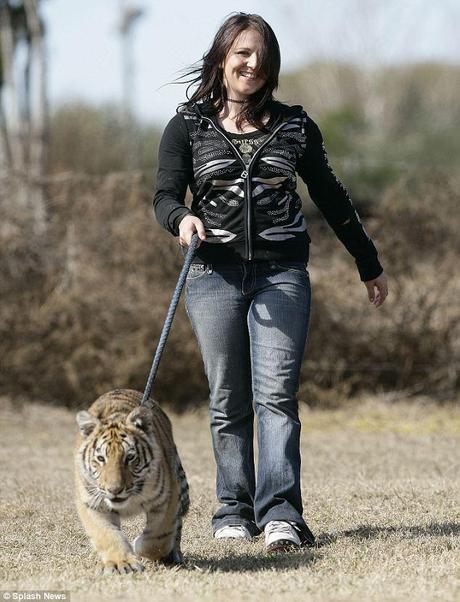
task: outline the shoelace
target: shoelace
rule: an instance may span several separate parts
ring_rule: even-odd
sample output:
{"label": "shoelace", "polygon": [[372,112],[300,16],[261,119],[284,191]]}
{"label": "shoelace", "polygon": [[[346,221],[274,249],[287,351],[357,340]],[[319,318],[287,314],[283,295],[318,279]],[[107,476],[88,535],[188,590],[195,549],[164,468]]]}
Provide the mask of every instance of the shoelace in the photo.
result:
{"label": "shoelace", "polygon": [[270,535],[274,532],[280,532],[288,534],[292,534],[294,527],[285,521],[270,521],[267,526],[268,535]]}

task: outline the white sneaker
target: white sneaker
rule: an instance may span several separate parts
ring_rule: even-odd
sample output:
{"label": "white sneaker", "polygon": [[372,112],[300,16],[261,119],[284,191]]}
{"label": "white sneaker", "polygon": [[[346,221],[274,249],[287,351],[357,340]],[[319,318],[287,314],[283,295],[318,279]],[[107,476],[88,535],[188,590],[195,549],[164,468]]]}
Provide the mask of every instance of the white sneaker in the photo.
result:
{"label": "white sneaker", "polygon": [[221,539],[219,538],[241,539],[245,539],[249,540],[253,538],[250,533],[246,527],[242,525],[227,525],[216,530],[214,534],[214,538]]}
{"label": "white sneaker", "polygon": [[264,527],[265,539],[265,543],[267,551],[283,551],[292,548],[300,548],[301,542],[295,527],[290,523],[286,521],[271,521]]}

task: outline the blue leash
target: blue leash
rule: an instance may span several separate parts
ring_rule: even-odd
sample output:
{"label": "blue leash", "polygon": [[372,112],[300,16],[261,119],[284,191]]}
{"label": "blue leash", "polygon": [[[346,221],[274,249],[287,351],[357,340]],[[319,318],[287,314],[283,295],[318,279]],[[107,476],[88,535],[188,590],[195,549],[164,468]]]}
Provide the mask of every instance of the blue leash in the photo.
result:
{"label": "blue leash", "polygon": [[154,357],[147,382],[141,403],[141,405],[145,405],[149,399],[154,380],[156,375],[161,357],[171,326],[180,297],[191,263],[194,254],[198,243],[198,233],[193,233],[190,244],[188,248],[184,263],[172,298]]}

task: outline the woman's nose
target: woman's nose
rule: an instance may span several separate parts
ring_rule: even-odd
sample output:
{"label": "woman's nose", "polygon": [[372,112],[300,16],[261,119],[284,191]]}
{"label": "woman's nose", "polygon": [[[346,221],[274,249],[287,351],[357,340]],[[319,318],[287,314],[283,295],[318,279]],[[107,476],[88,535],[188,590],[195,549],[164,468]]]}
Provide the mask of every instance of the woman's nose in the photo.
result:
{"label": "woman's nose", "polygon": [[257,66],[257,56],[254,54],[253,54],[248,58],[247,65],[248,67],[255,71]]}

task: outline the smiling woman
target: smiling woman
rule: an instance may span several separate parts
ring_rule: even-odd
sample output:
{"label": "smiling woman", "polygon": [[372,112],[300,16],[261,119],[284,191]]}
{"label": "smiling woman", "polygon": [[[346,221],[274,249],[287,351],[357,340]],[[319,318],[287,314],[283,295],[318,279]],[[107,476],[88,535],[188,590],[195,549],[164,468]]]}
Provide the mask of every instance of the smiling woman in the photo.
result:
{"label": "smiling woman", "polygon": [[[221,505],[212,519],[214,538],[252,538],[263,531],[268,552],[314,544],[315,539],[304,519],[300,483],[300,426],[297,397],[301,364],[309,327],[311,290],[307,267],[310,239],[296,186],[296,172],[307,184],[311,196],[334,231],[356,260],[358,271],[369,292],[369,299],[379,307],[386,297],[386,279],[375,247],[365,231],[347,192],[330,168],[319,128],[300,105],[288,106],[272,97],[278,83],[280,64],[279,46],[272,28],[258,15],[238,13],[227,18],[218,31],[201,67],[190,72],[199,74],[190,83],[199,86],[170,121],[161,140],[154,207],[158,221],[186,247],[196,231],[200,239],[185,285],[185,307],[201,351],[210,389],[211,430],[217,470],[217,495]],[[254,416],[257,420],[258,461],[257,474],[254,459]],[[194,197],[190,209],[184,205],[184,198],[188,185]]]}
{"label": "smiling woman", "polygon": [[[263,55],[264,41],[262,35],[254,29],[248,29],[241,32],[234,42],[226,58],[220,65],[223,72],[223,81],[227,102],[245,105],[248,101],[248,96],[256,93],[263,87],[267,80],[266,76],[261,65],[261,59]],[[224,129],[230,132],[236,133],[258,131],[251,124],[241,127],[242,113],[238,112],[235,116],[232,116],[227,104],[219,115],[220,122]],[[268,114],[262,119],[264,126],[268,120]]]}
{"label": "smiling woman", "polygon": [[[281,61],[279,45],[276,37],[270,25],[258,15],[247,15],[243,12],[229,17],[219,29],[209,50],[203,58],[203,66],[190,69],[181,79],[192,76],[191,80],[184,80],[191,85],[199,84],[192,97],[195,102],[212,98],[218,115],[224,113],[224,119],[229,114],[234,120],[237,131],[245,131],[244,126],[254,129],[263,129],[268,103],[271,99],[273,90],[277,89]],[[229,112],[229,102],[240,105],[240,109]]]}
{"label": "smiling woman", "polygon": [[242,32],[235,41],[225,61],[221,64],[224,74],[224,84],[228,95],[239,101],[244,102],[247,100],[247,95],[255,93],[264,85],[266,78],[259,70],[260,64],[260,56],[262,52],[263,44],[262,36],[258,32],[253,29],[249,29]]}

